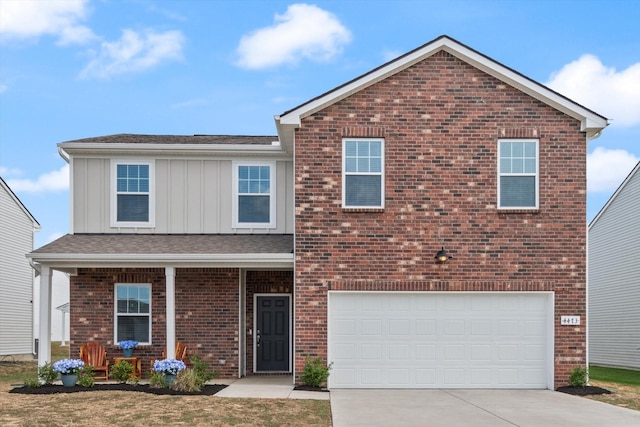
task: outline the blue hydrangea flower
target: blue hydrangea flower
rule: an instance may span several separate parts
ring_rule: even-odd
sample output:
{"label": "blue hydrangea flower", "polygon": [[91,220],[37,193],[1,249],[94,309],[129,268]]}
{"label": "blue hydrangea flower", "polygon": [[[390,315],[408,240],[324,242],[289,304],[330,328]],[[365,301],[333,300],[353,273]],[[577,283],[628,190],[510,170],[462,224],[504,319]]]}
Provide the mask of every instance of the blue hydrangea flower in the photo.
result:
{"label": "blue hydrangea flower", "polygon": [[180,371],[186,368],[186,366],[183,361],[175,359],[163,359],[161,360],[156,360],[153,366],[153,370],[157,372],[162,372],[163,374],[176,375]]}
{"label": "blue hydrangea flower", "polygon": [[137,341],[133,340],[123,340],[125,341],[120,341],[119,346],[122,349],[130,349],[137,348],[139,344]]}
{"label": "blue hydrangea flower", "polygon": [[80,359],[63,359],[53,363],[53,370],[63,375],[77,374],[80,369],[84,366],[84,362]]}

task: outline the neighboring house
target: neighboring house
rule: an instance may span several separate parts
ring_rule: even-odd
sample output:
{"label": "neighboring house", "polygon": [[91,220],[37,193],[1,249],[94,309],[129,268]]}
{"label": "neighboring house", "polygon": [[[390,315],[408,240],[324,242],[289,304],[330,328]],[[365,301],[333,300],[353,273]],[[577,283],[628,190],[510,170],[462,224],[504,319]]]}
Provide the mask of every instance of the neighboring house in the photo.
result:
{"label": "neighboring house", "polygon": [[34,274],[29,262],[25,255],[34,250],[34,232],[40,229],[40,225],[1,177],[0,180],[0,360],[7,359],[33,359],[33,292]]}
{"label": "neighboring house", "polygon": [[588,234],[588,303],[589,363],[596,365],[640,369],[640,224],[638,220],[638,211],[640,207],[640,161],[589,225]]}
{"label": "neighboring house", "polygon": [[[29,255],[47,278],[52,269],[70,272],[71,354],[86,340],[101,340],[113,355],[118,340],[134,338],[143,344],[136,352],[146,361],[180,340],[228,377],[292,371],[298,381],[307,357],[320,357],[334,364],[328,384],[333,388],[435,387],[478,388],[553,388],[566,384],[572,367],[586,364],[586,144],[606,127],[608,119],[444,35],[396,59],[276,117],[277,137],[112,135],[60,143],[59,150],[71,165],[71,233]],[[433,258],[442,247],[454,257],[444,264]],[[51,292],[44,282],[40,292]]]}

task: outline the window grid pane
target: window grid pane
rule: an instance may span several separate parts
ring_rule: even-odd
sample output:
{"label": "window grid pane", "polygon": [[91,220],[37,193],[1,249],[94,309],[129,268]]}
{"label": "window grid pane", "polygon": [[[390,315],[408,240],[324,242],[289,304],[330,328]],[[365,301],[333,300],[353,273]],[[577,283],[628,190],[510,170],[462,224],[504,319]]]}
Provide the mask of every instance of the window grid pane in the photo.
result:
{"label": "window grid pane", "polygon": [[238,173],[238,192],[241,194],[270,194],[270,166],[239,166]]}

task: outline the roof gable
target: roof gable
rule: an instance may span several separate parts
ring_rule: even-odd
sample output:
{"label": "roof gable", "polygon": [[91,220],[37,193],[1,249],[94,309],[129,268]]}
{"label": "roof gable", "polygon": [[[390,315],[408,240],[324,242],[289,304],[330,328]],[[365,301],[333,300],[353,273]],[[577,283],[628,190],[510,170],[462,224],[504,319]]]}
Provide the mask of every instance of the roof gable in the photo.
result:
{"label": "roof gable", "polygon": [[440,51],[445,51],[459,59],[554,108],[580,121],[582,131],[586,132],[588,140],[597,137],[602,129],[607,126],[608,122],[606,118],[510,68],[453,39],[443,35],[434,40],[342,85],[304,103],[276,117],[276,122],[281,140],[286,146],[294,129],[300,126],[302,119],[359,91],[410,67]]}
{"label": "roof gable", "polygon": [[33,224],[35,229],[39,230],[41,228],[39,223],[26,207],[15,194],[4,180],[0,176],[0,187],[5,189],[10,198],[13,199],[16,204],[24,213]]}
{"label": "roof gable", "polygon": [[590,223],[588,229],[590,230],[598,221],[604,214],[615,200],[624,190],[627,185],[637,176],[638,179],[640,179],[640,160],[629,174],[609,199],[598,213]]}

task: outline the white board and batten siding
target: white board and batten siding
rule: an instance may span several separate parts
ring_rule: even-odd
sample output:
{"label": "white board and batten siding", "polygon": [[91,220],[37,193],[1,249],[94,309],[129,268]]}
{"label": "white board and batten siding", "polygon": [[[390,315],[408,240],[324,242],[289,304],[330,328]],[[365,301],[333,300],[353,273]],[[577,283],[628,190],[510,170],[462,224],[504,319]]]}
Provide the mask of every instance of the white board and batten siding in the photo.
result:
{"label": "white board and batten siding", "polygon": [[330,388],[507,388],[547,389],[553,387],[553,294],[549,292],[354,292],[334,291],[329,293],[329,337],[328,360],[333,363],[329,383]]}
{"label": "white board and batten siding", "polygon": [[588,245],[588,343],[590,364],[625,368],[640,369],[640,161],[589,226]]}
{"label": "white board and batten siding", "polygon": [[5,183],[0,180],[0,356],[31,356],[33,352],[33,271],[25,255],[33,250],[34,238],[34,230],[40,226]]}
{"label": "white board and batten siding", "polygon": [[267,233],[288,234],[293,233],[293,165],[292,161],[276,160],[276,227],[269,229],[239,229],[233,228],[231,204],[233,199],[232,178],[232,160],[222,159],[155,159],[155,226],[151,228],[112,228],[110,222],[111,160],[107,158],[73,158],[72,190],[73,199],[72,206],[73,233],[121,233],[191,234],[242,233]]}

